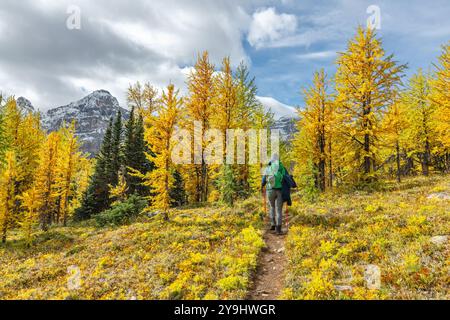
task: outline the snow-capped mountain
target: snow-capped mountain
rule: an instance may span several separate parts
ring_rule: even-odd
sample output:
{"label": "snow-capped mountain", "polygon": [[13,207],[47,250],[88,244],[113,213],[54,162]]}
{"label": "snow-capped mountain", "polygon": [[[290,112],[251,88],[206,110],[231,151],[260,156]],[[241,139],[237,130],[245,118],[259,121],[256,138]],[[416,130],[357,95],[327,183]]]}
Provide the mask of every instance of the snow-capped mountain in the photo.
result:
{"label": "snow-capped mountain", "polygon": [[97,153],[99,149],[105,132],[111,117],[114,117],[119,109],[120,109],[124,118],[128,118],[129,112],[125,109],[121,108],[117,99],[105,90],[99,90],[92,93],[78,101],[49,110],[42,115],[42,123],[44,128],[48,131],[55,131],[59,129],[63,123],[70,123],[76,119],[76,133],[82,145],[82,150],[93,155]]}

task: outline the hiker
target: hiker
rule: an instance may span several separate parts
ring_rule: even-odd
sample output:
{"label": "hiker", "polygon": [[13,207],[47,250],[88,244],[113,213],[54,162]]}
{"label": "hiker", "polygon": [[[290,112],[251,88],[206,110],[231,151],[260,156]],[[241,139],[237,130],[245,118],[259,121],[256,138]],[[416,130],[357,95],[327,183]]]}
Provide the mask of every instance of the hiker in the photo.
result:
{"label": "hiker", "polygon": [[[262,179],[262,184],[261,188],[263,196],[267,196],[269,203],[270,213],[271,231],[276,231],[278,235],[282,234],[282,208],[283,204],[282,191],[282,186],[283,178],[286,172],[286,170],[281,162],[280,162],[277,154],[274,154],[271,159],[268,165],[265,169]],[[264,195],[264,187],[266,187],[266,195]]]}

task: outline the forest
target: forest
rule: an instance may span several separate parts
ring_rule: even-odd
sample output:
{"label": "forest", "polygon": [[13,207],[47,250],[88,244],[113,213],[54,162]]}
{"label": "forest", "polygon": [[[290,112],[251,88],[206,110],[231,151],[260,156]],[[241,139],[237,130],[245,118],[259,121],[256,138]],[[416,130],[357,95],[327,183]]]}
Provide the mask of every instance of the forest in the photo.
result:
{"label": "forest", "polygon": [[[218,67],[211,63],[207,51],[200,53],[193,69],[186,79],[187,95],[171,84],[161,91],[148,82],[131,84],[126,92],[130,116],[125,119],[120,111],[110,120],[98,155],[84,154],[76,134],[76,121],[64,123],[58,131],[44,132],[39,113],[22,110],[13,97],[0,97],[0,299],[257,299],[266,297],[288,299],[449,299],[450,171],[450,43],[443,44],[441,52],[426,70],[418,69],[408,79],[405,75],[408,66],[385,51],[380,37],[372,29],[359,27],[335,61],[336,73],[328,76],[321,68],[312,75],[312,84],[299,93],[297,131],[292,140],[280,142],[280,160],[290,170],[298,184],[286,224],[287,232],[277,255],[283,262],[283,275],[277,292],[259,292],[254,287],[266,242],[267,216],[261,198],[262,163],[253,164],[247,147],[244,164],[212,164],[193,155],[189,165],[172,161],[175,146],[174,135],[180,129],[205,138],[200,145],[191,145],[202,154],[208,153],[208,129],[219,130],[224,140],[221,155],[224,160],[236,145],[225,142],[228,129],[251,130],[269,130],[274,122],[274,115],[258,101],[256,80],[243,62],[235,70],[227,56]],[[382,271],[380,288],[367,287],[364,267],[375,264]],[[193,122],[201,124],[199,133]]]}

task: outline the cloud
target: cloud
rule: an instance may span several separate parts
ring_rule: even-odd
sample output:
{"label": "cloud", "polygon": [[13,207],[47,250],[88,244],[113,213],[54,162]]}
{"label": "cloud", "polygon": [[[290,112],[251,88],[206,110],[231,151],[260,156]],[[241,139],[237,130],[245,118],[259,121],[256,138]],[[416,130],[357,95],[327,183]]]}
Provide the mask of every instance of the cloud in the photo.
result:
{"label": "cloud", "polygon": [[271,97],[264,97],[258,96],[257,98],[263,105],[268,112],[269,110],[274,113],[275,120],[276,119],[278,119],[282,117],[292,118],[297,116],[297,112],[295,108],[291,106],[284,104],[277,100]]}
{"label": "cloud", "polygon": [[[237,1],[218,1],[200,0],[195,2],[170,0],[149,2],[141,0],[130,2],[116,0],[109,1],[65,0],[60,1],[38,0],[25,0],[21,1],[3,0],[0,9],[0,49],[0,91],[18,96],[26,96],[41,110],[65,104],[82,97],[88,92],[103,88],[115,95],[121,104],[125,105],[125,91],[130,83],[148,81],[160,88],[164,87],[170,82],[184,90],[186,73],[195,61],[199,52],[208,50],[213,63],[219,65],[223,57],[229,55],[236,66],[241,60],[250,61],[243,47],[244,30],[248,28],[250,17]],[[68,5],[77,5],[81,10],[81,30],[69,30],[66,26]]]}
{"label": "cloud", "polygon": [[320,51],[307,53],[295,55],[296,58],[302,60],[318,60],[332,58],[336,56],[336,51],[331,50],[327,50],[325,51]]}
{"label": "cloud", "polygon": [[275,8],[271,7],[269,8],[257,10],[253,15],[247,39],[250,44],[257,49],[266,47],[270,47],[274,45],[274,43],[279,43],[295,34],[297,27],[297,20],[295,15],[281,13],[283,14],[278,14]]}

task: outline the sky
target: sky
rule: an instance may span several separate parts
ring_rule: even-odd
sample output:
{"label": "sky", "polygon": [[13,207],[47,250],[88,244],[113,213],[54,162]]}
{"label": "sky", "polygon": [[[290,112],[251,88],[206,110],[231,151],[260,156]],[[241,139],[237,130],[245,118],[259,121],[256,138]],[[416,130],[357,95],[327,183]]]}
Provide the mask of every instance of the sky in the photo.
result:
{"label": "sky", "polygon": [[219,68],[224,56],[230,56],[234,68],[242,61],[248,64],[258,86],[258,95],[264,103],[274,108],[280,113],[289,113],[303,104],[301,89],[310,86],[313,72],[323,67],[330,77],[334,74],[336,54],[345,50],[348,40],[353,37],[358,25],[366,26],[372,12],[367,12],[368,6],[377,6],[380,11],[380,28],[377,32],[382,39],[387,53],[393,53],[396,60],[409,66],[406,77],[421,67],[427,70],[440,54],[440,46],[450,40],[450,4],[448,0],[399,0],[393,1],[365,0],[240,0],[136,0],[132,1],[118,0],[0,0],[0,90],[3,94],[27,97],[38,109],[44,111],[79,99],[95,90],[104,89],[117,97],[122,106],[126,106],[126,88],[137,81],[148,82],[161,89],[171,82],[186,93],[186,77],[191,71],[199,52],[208,49],[212,62]]}

